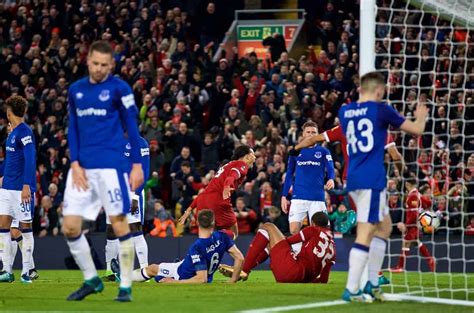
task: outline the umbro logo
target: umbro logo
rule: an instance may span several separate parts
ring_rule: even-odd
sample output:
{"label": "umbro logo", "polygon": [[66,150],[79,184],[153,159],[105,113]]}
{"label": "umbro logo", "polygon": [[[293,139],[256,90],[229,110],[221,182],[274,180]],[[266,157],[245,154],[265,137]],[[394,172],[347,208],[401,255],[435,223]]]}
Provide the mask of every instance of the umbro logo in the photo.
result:
{"label": "umbro logo", "polygon": [[76,99],[82,99],[84,95],[82,94],[84,93],[79,92],[77,93],[76,94]]}

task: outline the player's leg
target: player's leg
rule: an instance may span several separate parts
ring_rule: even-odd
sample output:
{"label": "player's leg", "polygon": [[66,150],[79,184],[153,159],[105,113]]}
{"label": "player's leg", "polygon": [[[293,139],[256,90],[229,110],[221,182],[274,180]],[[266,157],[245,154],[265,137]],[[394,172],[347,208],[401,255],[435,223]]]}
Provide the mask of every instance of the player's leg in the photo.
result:
{"label": "player's leg", "polygon": [[404,271],[406,260],[410,253],[410,248],[413,242],[413,238],[410,238],[409,234],[408,234],[404,236],[404,238],[402,244],[401,252],[398,263],[395,267],[390,269],[390,272],[396,273],[400,273]]}
{"label": "player's leg", "polygon": [[30,221],[28,222],[20,222],[20,226],[22,237],[23,238],[20,247],[22,255],[22,265],[21,282],[26,283],[31,283],[32,280],[29,274],[32,268],[32,262],[34,247],[34,240],[32,228],[32,222]]}
{"label": "player's leg", "polygon": [[419,239],[417,242],[419,251],[421,254],[426,260],[429,268],[431,272],[435,272],[436,261],[427,248]]}
{"label": "player's leg", "polygon": [[94,170],[86,170],[86,174],[89,186],[88,190],[78,190],[72,183],[72,174],[70,169],[67,179],[64,198],[62,231],[65,236],[70,251],[76,263],[82,272],[84,279],[83,285],[66,299],[72,301],[78,301],[83,299],[90,294],[102,291],[104,287],[102,282],[98,276],[91,254],[91,250],[89,244],[82,231],[82,224],[83,218],[90,220],[95,220],[99,212],[101,205],[96,191],[98,187],[98,183],[97,176]]}
{"label": "player's leg", "polygon": [[158,275],[159,269],[159,265],[157,264],[152,264],[143,268],[137,269],[133,271],[132,280],[138,282],[148,281],[149,280],[157,275]]}
{"label": "player's leg", "polygon": [[12,270],[11,242],[10,229],[13,217],[15,213],[13,209],[10,192],[10,190],[0,189],[0,258],[2,259],[3,267],[4,272],[0,276],[0,282],[10,282],[14,281],[14,278]]}
{"label": "player's leg", "polygon": [[135,249],[135,253],[138,259],[140,266],[140,268],[144,268],[148,266],[148,246],[143,234],[143,229],[141,223],[141,222],[130,223],[130,229],[133,237],[133,241]]}
{"label": "player's leg", "polygon": [[[368,262],[369,256],[369,247],[376,230],[376,226],[372,223],[377,222],[378,214],[379,202],[373,201],[372,196],[372,190],[364,190],[366,189],[349,192],[357,208],[357,234],[355,242],[349,254],[349,266],[348,277],[345,290],[343,296],[343,300],[361,302],[371,302],[372,300],[365,296],[360,289],[360,283],[361,277]],[[371,208],[371,201],[373,205]]]}
{"label": "player's leg", "polygon": [[111,225],[108,217],[107,216],[106,237],[105,254],[106,268],[106,272],[103,278],[108,281],[116,281],[116,276],[112,273],[111,264],[113,259],[117,259],[118,257],[119,246],[119,242],[115,234]]}
{"label": "player's leg", "polygon": [[19,247],[21,252],[21,250],[23,239],[20,229],[19,230],[20,225],[18,220],[14,218],[12,221],[11,228],[10,227],[11,244],[10,248],[11,248],[11,261],[12,267]]}
{"label": "player's leg", "polygon": [[310,204],[312,202],[308,201],[295,199],[291,201],[291,206],[289,212],[288,221],[289,219],[290,233],[294,234],[300,231],[303,222],[308,213]]}
{"label": "player's leg", "polygon": [[130,212],[131,205],[130,190],[127,174],[115,169],[102,169],[100,172],[100,180],[102,184],[100,191],[100,195],[101,201],[110,220],[115,234],[119,240],[120,285],[119,290],[119,294],[115,300],[122,302],[127,302],[131,301],[131,296],[132,276],[134,261],[134,248],[132,236],[126,215]]}

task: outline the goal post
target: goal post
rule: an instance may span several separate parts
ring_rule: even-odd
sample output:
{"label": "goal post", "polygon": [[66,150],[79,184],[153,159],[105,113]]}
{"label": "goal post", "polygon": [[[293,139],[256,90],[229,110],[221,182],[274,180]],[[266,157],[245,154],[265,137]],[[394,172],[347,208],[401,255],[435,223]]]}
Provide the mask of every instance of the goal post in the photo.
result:
{"label": "goal post", "polygon": [[[420,184],[428,186],[428,195],[433,203],[429,209],[436,212],[443,224],[435,234],[422,236],[421,241],[437,261],[436,270],[430,273],[426,259],[415,244],[406,255],[403,273],[393,273],[387,270],[396,266],[402,254],[403,237],[400,233],[393,234],[387,249],[387,256],[384,264],[385,274],[391,283],[384,288],[391,300],[426,301],[430,302],[474,306],[474,236],[468,234],[466,227],[470,218],[474,216],[474,194],[469,194],[472,174],[468,164],[471,154],[474,161],[474,152],[472,148],[474,119],[472,114],[474,106],[474,1],[467,0],[360,0],[360,75],[375,70],[383,73],[387,84],[386,100],[404,115],[411,119],[417,103],[421,101],[428,105],[430,113],[424,135],[418,138],[394,131],[392,135],[403,158],[406,172],[417,179]],[[387,176],[391,185],[387,201],[394,223],[394,231],[397,222],[404,222],[404,203],[407,195],[404,186],[404,176],[392,165],[387,167]]]}

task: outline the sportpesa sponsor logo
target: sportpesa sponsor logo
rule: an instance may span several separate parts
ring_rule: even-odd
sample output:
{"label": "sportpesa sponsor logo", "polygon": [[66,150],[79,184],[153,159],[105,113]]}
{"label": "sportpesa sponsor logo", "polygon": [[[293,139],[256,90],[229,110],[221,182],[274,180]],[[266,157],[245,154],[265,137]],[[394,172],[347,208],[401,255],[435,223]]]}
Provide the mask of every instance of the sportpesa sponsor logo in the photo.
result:
{"label": "sportpesa sponsor logo", "polygon": [[86,109],[76,109],[76,112],[77,116],[81,117],[86,116],[106,116],[107,112],[107,110],[105,109],[100,109],[88,108]]}
{"label": "sportpesa sponsor logo", "polygon": [[297,161],[297,165],[300,166],[320,166],[321,164],[320,162],[312,161]]}

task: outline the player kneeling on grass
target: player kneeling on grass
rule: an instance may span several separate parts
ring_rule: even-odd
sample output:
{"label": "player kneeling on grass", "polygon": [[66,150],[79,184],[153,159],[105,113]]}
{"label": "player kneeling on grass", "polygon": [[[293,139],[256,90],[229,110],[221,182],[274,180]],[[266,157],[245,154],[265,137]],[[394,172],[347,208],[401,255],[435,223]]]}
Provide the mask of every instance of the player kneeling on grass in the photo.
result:
{"label": "player kneeling on grass", "polygon": [[[208,283],[212,282],[214,273],[217,269],[225,253],[228,252],[234,260],[233,273],[230,282],[236,282],[240,279],[240,274],[244,258],[241,252],[235,245],[233,241],[226,233],[214,230],[215,225],[214,214],[212,210],[201,210],[198,214],[197,220],[199,228],[198,233],[199,239],[190,247],[186,256],[182,261],[174,263],[169,263],[153,264],[142,269],[135,270],[132,277],[133,281],[146,281],[152,278],[161,283]],[[118,266],[111,266],[114,272],[119,269]]]}
{"label": "player kneeling on grass", "polygon": [[[242,280],[246,280],[251,270],[264,261],[270,256],[270,267],[277,282],[286,283],[327,283],[329,278],[331,267],[335,262],[335,245],[328,224],[328,217],[326,213],[322,212],[316,212],[311,219],[311,226],[308,226],[298,233],[286,238],[274,224],[268,223],[264,224],[258,231],[249,248],[245,261],[241,275]],[[225,264],[219,267],[220,272],[226,276],[234,275],[233,269]],[[299,254],[295,254],[292,250],[291,245],[302,242],[303,244],[302,248]]]}

